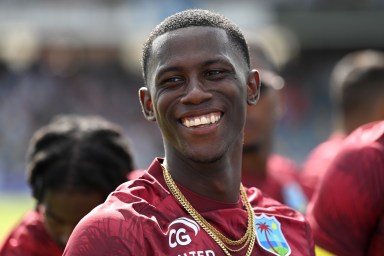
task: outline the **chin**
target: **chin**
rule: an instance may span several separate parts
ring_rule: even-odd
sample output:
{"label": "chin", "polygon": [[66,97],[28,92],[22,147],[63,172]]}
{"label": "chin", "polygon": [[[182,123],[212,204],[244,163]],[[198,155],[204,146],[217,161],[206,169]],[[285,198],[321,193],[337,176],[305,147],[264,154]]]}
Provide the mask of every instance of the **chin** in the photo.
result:
{"label": "chin", "polygon": [[209,164],[217,162],[221,159],[222,159],[222,156],[212,157],[210,158],[206,156],[205,157],[201,157],[194,159],[196,162],[202,163]]}
{"label": "chin", "polygon": [[202,150],[197,152],[191,153],[190,152],[185,155],[189,156],[187,157],[194,161],[200,163],[204,163],[208,164],[209,163],[213,163],[217,162],[221,160],[225,154],[225,152],[219,152],[216,150],[206,151]]}

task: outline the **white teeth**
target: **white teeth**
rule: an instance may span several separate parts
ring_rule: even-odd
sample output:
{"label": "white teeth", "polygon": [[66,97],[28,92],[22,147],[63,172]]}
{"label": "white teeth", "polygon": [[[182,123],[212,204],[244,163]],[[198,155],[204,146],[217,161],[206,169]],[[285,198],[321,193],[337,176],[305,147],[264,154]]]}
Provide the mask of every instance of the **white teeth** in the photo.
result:
{"label": "white teeth", "polygon": [[186,118],[182,119],[182,122],[184,126],[188,127],[192,127],[202,125],[214,124],[220,120],[220,113],[216,112],[215,113],[211,113],[203,116],[197,117]]}

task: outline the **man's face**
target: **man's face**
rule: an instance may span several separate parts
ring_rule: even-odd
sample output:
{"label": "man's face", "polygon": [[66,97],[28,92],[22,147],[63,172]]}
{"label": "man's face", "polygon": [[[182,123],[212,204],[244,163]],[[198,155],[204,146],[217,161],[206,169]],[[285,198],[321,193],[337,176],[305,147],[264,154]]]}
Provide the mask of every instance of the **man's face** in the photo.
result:
{"label": "man's face", "polygon": [[51,236],[60,246],[65,247],[66,244],[74,228],[80,220],[82,218],[95,207],[103,202],[104,200],[103,196],[99,193],[94,192],[86,193],[78,192],[56,191],[49,190],[45,193],[43,203],[39,206],[44,215],[44,223],[48,232]]}
{"label": "man's face", "polygon": [[[186,156],[191,159],[202,162],[211,162],[221,158],[236,142],[242,141],[244,123],[248,96],[252,90],[248,88],[250,74],[249,69],[240,53],[229,40],[224,30],[210,27],[188,27],[169,32],[159,37],[154,41],[151,51],[151,57],[148,67],[148,84],[149,90],[147,100],[141,98],[143,107],[152,110],[162,133],[166,150]],[[256,85],[253,93],[258,90]]]}
{"label": "man's face", "polygon": [[[253,153],[261,151],[269,150],[272,142],[272,138],[275,126],[277,119],[278,92],[276,90],[265,85],[261,85],[266,89],[262,90],[260,98],[258,104],[255,106],[248,106],[247,113],[244,136],[244,148],[247,149],[252,150]],[[247,153],[246,149],[243,153]]]}

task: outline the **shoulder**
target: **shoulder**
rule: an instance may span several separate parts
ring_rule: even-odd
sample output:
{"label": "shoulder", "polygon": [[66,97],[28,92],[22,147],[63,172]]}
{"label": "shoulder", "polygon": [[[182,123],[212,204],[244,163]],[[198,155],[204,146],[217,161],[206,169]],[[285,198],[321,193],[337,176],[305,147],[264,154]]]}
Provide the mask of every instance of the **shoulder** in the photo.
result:
{"label": "shoulder", "polygon": [[349,176],[353,173],[363,175],[363,176],[380,174],[384,169],[384,121],[378,121],[380,122],[375,122],[364,125],[352,132],[346,139],[335,159],[332,163],[330,168],[331,172],[344,172],[348,171]]}
{"label": "shoulder", "polygon": [[58,246],[51,238],[44,227],[42,214],[34,210],[31,210],[25,214],[19,224],[13,229],[5,240],[1,247],[0,251],[0,255],[8,255],[9,252],[12,251],[12,255],[42,255],[48,251],[50,251],[51,255],[61,255],[62,251]]}
{"label": "shoulder", "polygon": [[369,195],[370,200],[377,198],[382,200],[384,177],[384,121],[380,122],[375,122],[362,126],[349,135],[346,139],[335,158],[330,163],[319,191],[319,198],[324,198],[324,202],[330,203],[339,198],[340,201],[345,202],[346,198],[350,198],[352,202],[357,204],[357,195]]}
{"label": "shoulder", "polygon": [[268,169],[273,172],[277,174],[283,174],[296,175],[299,171],[300,170],[298,164],[292,159],[288,157],[282,155],[276,154],[272,154],[268,159]]}
{"label": "shoulder", "polygon": [[128,173],[128,177],[127,175],[128,180],[133,180],[138,178],[142,176],[145,172],[145,170],[141,169],[136,169]]}
{"label": "shoulder", "polygon": [[[384,207],[383,203],[384,188],[382,184],[384,183],[384,121],[367,124],[361,127],[356,130],[347,137],[339,152],[330,165],[318,191],[310,203],[308,208],[307,217],[311,225],[315,235],[316,242],[324,248],[336,252],[357,252],[363,250],[365,241],[374,233],[380,220]],[[345,241],[353,241],[348,243]],[[364,205],[362,208],[362,201]]]}
{"label": "shoulder", "polygon": [[326,163],[330,161],[335,155],[338,151],[342,144],[345,137],[344,133],[338,132],[334,132],[327,140],[323,142],[318,145],[310,152],[306,161],[304,165],[304,170],[302,171],[309,171],[314,167],[316,168],[317,165],[323,166],[324,164],[321,163]]}
{"label": "shoulder", "polygon": [[[120,211],[120,208],[125,208],[129,205],[134,205],[134,209],[138,211],[144,208],[148,205],[156,206],[161,203],[169,194],[162,184],[150,173],[146,171],[140,171],[141,175],[132,180],[126,182],[122,184],[111,194],[103,205],[109,209],[116,209]],[[103,208],[99,209],[102,210]]]}
{"label": "shoulder", "polygon": [[113,191],[108,197],[105,202],[92,210],[87,216],[88,223],[94,220],[107,219],[117,221],[125,221],[129,220],[133,217],[136,217],[142,215],[148,207],[152,208],[162,203],[165,198],[169,195],[162,185],[150,174],[146,171],[142,171],[141,175],[133,180],[128,181],[122,184]]}
{"label": "shoulder", "polygon": [[356,142],[361,143],[365,143],[363,144],[374,142],[378,142],[382,144],[384,143],[384,120],[382,121],[378,121],[369,123],[361,126],[355,130],[347,137],[346,141],[350,142],[348,143]]}
{"label": "shoulder", "polygon": [[39,212],[32,210],[25,214],[17,226],[15,226],[13,230],[10,232],[9,237],[15,238],[18,239],[29,239],[28,237],[32,238],[38,236],[46,235],[42,219],[43,217]]}
{"label": "shoulder", "polygon": [[378,121],[363,125],[358,128],[346,137],[344,142],[340,150],[345,153],[345,152],[368,151],[371,149],[379,152],[382,154],[384,150],[384,121]]}

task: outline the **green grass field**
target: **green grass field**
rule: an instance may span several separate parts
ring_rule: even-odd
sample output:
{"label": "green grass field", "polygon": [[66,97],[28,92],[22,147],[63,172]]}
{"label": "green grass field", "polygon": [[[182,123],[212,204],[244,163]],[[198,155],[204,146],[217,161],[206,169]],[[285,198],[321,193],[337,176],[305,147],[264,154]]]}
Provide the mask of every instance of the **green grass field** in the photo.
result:
{"label": "green grass field", "polygon": [[30,194],[26,193],[13,193],[15,194],[7,193],[0,193],[0,204],[1,208],[0,213],[0,244],[2,243],[8,233],[13,227],[13,226],[17,224],[20,219],[25,212],[33,207],[34,202]]}

